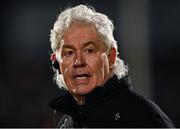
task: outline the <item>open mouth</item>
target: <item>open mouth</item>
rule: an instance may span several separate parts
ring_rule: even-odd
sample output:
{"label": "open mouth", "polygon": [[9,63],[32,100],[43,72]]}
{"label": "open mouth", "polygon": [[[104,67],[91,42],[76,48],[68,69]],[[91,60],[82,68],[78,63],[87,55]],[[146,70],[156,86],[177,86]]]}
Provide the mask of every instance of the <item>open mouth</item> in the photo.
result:
{"label": "open mouth", "polygon": [[74,79],[78,80],[82,80],[87,79],[90,77],[90,74],[82,73],[84,74],[78,74],[74,76]]}

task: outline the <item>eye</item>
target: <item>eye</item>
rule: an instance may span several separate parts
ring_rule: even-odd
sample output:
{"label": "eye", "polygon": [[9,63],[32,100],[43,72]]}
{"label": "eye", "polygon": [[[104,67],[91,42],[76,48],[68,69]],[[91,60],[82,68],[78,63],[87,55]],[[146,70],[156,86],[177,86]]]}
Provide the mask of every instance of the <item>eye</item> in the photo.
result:
{"label": "eye", "polygon": [[90,48],[86,48],[85,51],[85,53],[90,54],[95,52],[94,49]]}
{"label": "eye", "polygon": [[71,50],[64,52],[64,54],[63,55],[67,57],[68,57],[72,56],[74,52]]}

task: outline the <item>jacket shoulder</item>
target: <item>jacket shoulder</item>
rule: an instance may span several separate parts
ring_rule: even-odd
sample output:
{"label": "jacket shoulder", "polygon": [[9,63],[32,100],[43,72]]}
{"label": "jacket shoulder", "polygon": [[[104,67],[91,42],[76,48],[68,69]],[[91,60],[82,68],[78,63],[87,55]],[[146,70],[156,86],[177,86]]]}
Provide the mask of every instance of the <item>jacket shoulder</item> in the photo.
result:
{"label": "jacket shoulder", "polygon": [[141,95],[134,91],[134,90],[131,89],[124,93],[124,94],[126,97],[125,107],[131,115],[132,119],[134,119],[138,124],[138,122],[146,124],[146,126],[153,127],[158,127],[173,128],[175,127],[173,123],[168,117],[160,108],[160,107],[151,100],[146,97]]}

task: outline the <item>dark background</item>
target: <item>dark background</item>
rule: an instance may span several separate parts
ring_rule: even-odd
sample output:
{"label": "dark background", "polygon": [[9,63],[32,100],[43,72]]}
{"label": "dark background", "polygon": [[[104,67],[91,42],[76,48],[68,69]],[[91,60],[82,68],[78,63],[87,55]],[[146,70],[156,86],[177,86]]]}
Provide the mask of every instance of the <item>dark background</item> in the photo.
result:
{"label": "dark background", "polygon": [[173,121],[177,127],[180,127],[180,104],[179,100],[180,96],[179,91],[179,84],[180,62],[179,58],[180,54],[180,0],[93,0],[81,0],[77,1],[53,0],[5,0],[0,2],[0,37],[0,53],[1,57],[0,62],[0,127],[53,127],[53,111],[48,108],[48,102],[55,96],[58,87],[53,83],[52,74],[50,69],[51,65],[49,58],[51,51],[49,39],[49,35],[58,14],[62,10],[66,7],[75,5],[79,3],[88,3],[88,5],[92,5],[98,11],[106,14],[113,20],[116,27],[114,35],[118,42],[120,55],[130,67],[130,75],[132,79],[134,87],[137,91],[155,101],[161,108]]}

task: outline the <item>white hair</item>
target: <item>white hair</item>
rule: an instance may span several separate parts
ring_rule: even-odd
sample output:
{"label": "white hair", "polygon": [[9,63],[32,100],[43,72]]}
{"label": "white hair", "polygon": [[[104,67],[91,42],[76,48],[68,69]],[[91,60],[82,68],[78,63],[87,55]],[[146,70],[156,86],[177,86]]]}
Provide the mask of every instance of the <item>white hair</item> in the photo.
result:
{"label": "white hair", "polygon": [[[60,47],[60,45],[62,41],[62,36],[64,32],[64,31],[68,29],[72,23],[72,22],[79,21],[86,23],[88,23],[94,25],[98,33],[102,40],[105,44],[106,45],[108,50],[112,49],[110,48],[115,48],[117,52],[118,53],[117,46],[117,44],[113,36],[114,26],[111,20],[104,14],[96,12],[94,8],[84,5],[79,5],[72,8],[65,9],[58,17],[55,23],[50,35],[51,47],[53,51],[53,52],[57,52],[57,51]],[[128,69],[127,67],[121,59],[117,57],[118,54],[117,53],[116,58],[116,61],[114,65],[113,66],[113,74],[114,74],[120,79],[128,74]],[[66,88],[62,75],[58,73],[58,70],[56,73],[56,82],[59,87],[63,87]]]}

